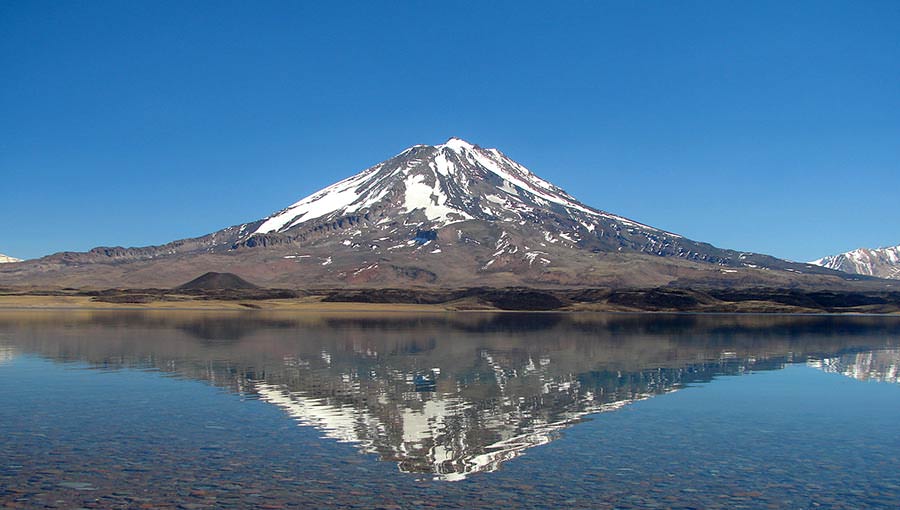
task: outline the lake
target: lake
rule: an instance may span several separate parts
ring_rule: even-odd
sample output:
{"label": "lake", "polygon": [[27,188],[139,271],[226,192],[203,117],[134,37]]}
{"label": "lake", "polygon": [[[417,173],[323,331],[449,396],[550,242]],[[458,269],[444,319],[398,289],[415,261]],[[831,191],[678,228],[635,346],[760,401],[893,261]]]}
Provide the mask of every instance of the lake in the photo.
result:
{"label": "lake", "polygon": [[0,311],[0,505],[16,508],[699,508],[900,508],[900,317],[469,313],[419,314],[278,314],[169,311]]}

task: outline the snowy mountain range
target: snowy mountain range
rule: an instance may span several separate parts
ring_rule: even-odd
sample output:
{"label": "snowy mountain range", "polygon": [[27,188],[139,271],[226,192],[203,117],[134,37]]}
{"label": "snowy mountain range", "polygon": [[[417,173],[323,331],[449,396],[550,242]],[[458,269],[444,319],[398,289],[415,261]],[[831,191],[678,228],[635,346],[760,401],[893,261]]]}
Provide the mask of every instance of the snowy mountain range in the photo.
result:
{"label": "snowy mountain range", "polygon": [[793,286],[800,275],[824,276],[837,285],[848,276],[814,265],[789,262],[765,255],[722,249],[583,204],[496,149],[483,148],[456,137],[440,145],[414,145],[385,161],[312,194],[263,219],[227,228],[209,235],[141,248],[99,247],[84,253],[63,252],[0,271],[0,283],[50,284],[76,286],[176,286],[208,271],[233,272],[258,285],[298,287],[387,286],[419,285],[448,287],[469,286],[572,286],[649,287],[665,285],[744,285]]}
{"label": "snowy mountain range", "polygon": [[23,260],[17,258],[11,257],[0,253],[0,264],[5,263],[11,263],[20,262]]}
{"label": "snowy mountain range", "polygon": [[819,266],[851,273],[878,277],[883,278],[900,279],[900,246],[874,249],[861,248],[837,255],[829,256],[810,262]]}

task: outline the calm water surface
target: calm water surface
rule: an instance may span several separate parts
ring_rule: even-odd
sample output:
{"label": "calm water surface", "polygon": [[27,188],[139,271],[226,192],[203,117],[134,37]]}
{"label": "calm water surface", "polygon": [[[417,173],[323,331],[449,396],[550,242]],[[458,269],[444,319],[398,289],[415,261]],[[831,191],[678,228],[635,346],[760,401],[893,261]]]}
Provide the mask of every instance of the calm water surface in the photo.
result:
{"label": "calm water surface", "polygon": [[16,508],[427,508],[900,508],[900,317],[749,317],[723,316],[462,314],[377,316],[226,314],[175,312],[6,312],[0,314],[0,505]]}

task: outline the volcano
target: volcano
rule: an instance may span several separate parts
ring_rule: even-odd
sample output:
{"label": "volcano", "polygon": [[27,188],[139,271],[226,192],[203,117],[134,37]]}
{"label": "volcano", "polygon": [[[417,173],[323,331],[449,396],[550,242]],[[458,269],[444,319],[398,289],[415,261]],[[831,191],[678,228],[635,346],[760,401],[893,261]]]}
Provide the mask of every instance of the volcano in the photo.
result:
{"label": "volcano", "polygon": [[494,148],[484,148],[453,137],[441,145],[413,145],[389,159],[312,194],[260,220],[229,227],[209,235],[141,248],[101,247],[85,252],[62,252],[0,270],[0,284],[143,287],[176,285],[209,271],[233,273],[263,285],[300,288],[438,286],[584,286],[647,287],[667,285],[764,285],[790,287],[805,284],[840,285],[849,275],[814,265],[795,263],[760,254],[723,249],[586,205]]}

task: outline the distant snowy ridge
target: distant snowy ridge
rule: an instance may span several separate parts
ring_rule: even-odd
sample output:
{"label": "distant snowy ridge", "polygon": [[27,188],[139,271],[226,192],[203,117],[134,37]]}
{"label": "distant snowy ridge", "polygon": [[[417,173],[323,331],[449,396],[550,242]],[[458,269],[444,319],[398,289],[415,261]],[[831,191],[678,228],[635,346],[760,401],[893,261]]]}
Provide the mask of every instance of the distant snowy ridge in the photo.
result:
{"label": "distant snowy ridge", "polygon": [[861,248],[844,253],[826,257],[810,262],[816,265],[849,273],[859,274],[884,278],[900,279],[900,246],[874,249]]}
{"label": "distant snowy ridge", "polygon": [[23,260],[16,258],[12,257],[2,254],[0,254],[0,263],[11,263],[20,262]]}

